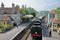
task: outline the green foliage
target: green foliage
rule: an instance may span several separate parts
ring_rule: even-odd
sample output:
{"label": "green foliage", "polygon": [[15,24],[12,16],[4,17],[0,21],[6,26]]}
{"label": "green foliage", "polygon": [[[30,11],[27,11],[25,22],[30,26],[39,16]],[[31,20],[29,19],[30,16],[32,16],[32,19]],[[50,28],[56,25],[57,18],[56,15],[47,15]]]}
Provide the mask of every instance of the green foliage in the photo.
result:
{"label": "green foliage", "polygon": [[21,8],[20,10],[20,14],[21,13],[25,12],[25,8]]}
{"label": "green foliage", "polygon": [[33,15],[33,18],[36,17],[36,13],[32,12],[31,15]]}
{"label": "green foliage", "polygon": [[36,10],[30,7],[28,8],[21,8],[20,11],[22,13],[26,13],[24,14],[29,15],[30,14],[31,15],[32,14],[35,18],[37,11]]}
{"label": "green foliage", "polygon": [[58,19],[60,19],[60,8],[59,6],[56,10],[56,11],[58,15]]}

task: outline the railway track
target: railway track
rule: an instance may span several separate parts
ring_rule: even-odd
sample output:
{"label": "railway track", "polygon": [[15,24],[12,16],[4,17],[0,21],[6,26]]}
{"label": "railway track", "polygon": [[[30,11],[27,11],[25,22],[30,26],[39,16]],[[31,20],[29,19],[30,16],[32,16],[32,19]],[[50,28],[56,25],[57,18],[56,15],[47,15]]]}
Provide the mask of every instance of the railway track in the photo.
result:
{"label": "railway track", "polygon": [[27,40],[30,34],[30,29],[28,29],[25,34],[22,38],[21,40]]}

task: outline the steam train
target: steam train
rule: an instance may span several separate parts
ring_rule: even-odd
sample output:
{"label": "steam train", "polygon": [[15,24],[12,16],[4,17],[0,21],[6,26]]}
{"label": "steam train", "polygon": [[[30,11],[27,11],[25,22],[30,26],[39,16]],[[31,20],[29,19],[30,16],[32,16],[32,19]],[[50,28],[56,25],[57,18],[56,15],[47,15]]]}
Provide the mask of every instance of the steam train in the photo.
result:
{"label": "steam train", "polygon": [[45,21],[43,21],[45,16],[42,16],[38,18],[33,21],[32,25],[30,31],[31,29],[31,35],[33,39],[34,40],[42,40],[42,23]]}

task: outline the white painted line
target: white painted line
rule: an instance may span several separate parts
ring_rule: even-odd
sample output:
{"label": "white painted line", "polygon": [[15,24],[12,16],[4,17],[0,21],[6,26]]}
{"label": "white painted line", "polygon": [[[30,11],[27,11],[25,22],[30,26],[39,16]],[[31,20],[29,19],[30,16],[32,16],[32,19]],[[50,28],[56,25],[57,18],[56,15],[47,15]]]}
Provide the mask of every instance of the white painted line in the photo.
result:
{"label": "white painted line", "polygon": [[[10,39],[11,40],[13,40],[20,32],[26,28],[27,27],[21,27],[24,29],[19,29],[21,30]],[[30,24],[29,22],[28,26]]]}
{"label": "white painted line", "polygon": [[25,29],[26,28],[23,29],[13,36],[10,40],[13,40],[21,31]]}

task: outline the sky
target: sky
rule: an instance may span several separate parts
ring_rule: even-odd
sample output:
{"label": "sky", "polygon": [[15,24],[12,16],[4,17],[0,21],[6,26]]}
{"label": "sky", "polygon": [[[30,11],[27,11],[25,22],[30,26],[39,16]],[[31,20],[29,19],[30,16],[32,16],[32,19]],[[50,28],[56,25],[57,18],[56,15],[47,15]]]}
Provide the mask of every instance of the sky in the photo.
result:
{"label": "sky", "polygon": [[11,7],[13,6],[10,4],[14,3],[15,5],[19,5],[21,8],[23,4],[27,6],[27,7],[31,7],[38,11],[47,10],[45,11],[56,9],[58,7],[60,7],[60,0],[0,0],[0,8],[1,6],[1,2],[3,2],[5,7]]}

